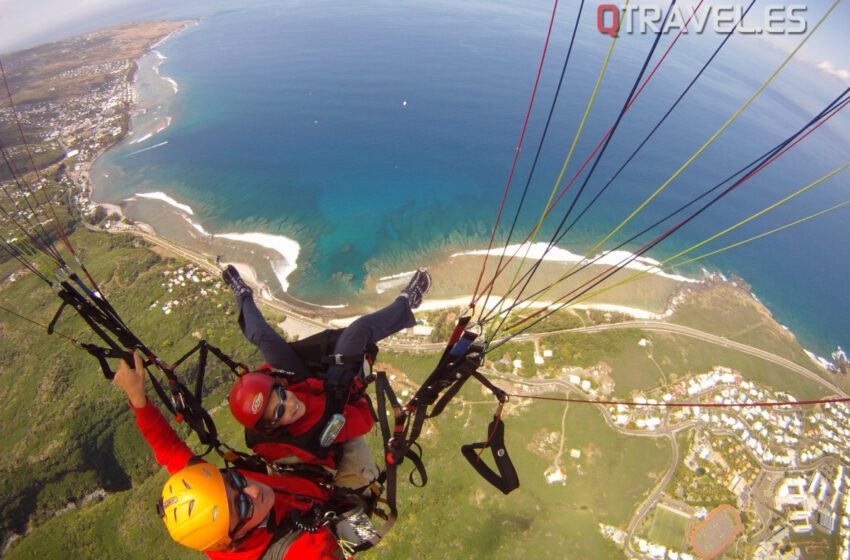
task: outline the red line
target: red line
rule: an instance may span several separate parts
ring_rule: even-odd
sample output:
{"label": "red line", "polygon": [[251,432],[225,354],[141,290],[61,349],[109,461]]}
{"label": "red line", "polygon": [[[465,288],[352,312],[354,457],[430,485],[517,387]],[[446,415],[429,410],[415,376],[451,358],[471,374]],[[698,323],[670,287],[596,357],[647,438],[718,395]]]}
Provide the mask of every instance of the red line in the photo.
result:
{"label": "red line", "polygon": [[[82,270],[96,291],[102,294],[99,285],[79,259],[78,255],[67,234],[61,224],[52,205],[49,200],[46,191],[44,187],[42,190],[45,203],[53,216],[53,220],[54,228],[68,250],[78,261]],[[20,116],[15,105],[4,67],[0,58],[0,72],[16,123],[22,142],[26,149],[32,169],[40,184],[44,181],[34,161],[33,156],[22,126]]]}
{"label": "red line", "polygon": [[496,233],[505,207],[506,201],[521,152],[524,140],[539,84],[550,40],[559,0],[555,0],[547,34],[532,93],[519,140],[515,153],[512,166],[508,177],[503,196],[482,266],[470,306],[473,307],[479,297],[478,292],[485,270],[489,253],[492,248]]}
{"label": "red line", "polygon": [[[7,95],[20,136],[27,153],[32,169],[40,184],[42,181],[42,177],[34,162],[34,159],[25,135],[22,125],[19,113],[15,105],[5,70],[1,59],[0,62],[0,70]],[[59,224],[58,219],[45,193],[44,198],[54,218],[54,228],[71,253],[76,256],[76,253],[63,229]]]}
{"label": "red line", "polygon": [[775,401],[744,403],[720,403],[676,402],[658,403],[654,404],[643,402],[596,400],[576,399],[538,396],[523,394],[511,394],[507,396],[522,398],[580,404],[603,405],[621,405],[638,407],[673,408],[698,407],[713,408],[750,408],[789,407],[824,404],[841,403],[850,402],[850,397],[842,397],[827,399],[810,400],[783,402]]}
{"label": "red line", "polygon": [[[626,114],[646,87],[676,43],[682,35],[700,7],[704,0],[701,0],[669,46],[650,73],[639,88],[628,102],[623,112],[624,116]],[[587,158],[579,170],[571,179],[558,196],[548,211],[546,212],[545,217],[549,214],[560,201],[584,170],[592,158],[604,143],[613,133],[614,127],[612,125],[593,151]]]}
{"label": "red line", "polygon": [[681,36],[687,28],[690,22],[698,11],[704,1],[705,0],[701,0],[699,2],[674,39],[661,57],[658,62],[631,99],[627,106],[627,110],[633,104],[654,75]]}

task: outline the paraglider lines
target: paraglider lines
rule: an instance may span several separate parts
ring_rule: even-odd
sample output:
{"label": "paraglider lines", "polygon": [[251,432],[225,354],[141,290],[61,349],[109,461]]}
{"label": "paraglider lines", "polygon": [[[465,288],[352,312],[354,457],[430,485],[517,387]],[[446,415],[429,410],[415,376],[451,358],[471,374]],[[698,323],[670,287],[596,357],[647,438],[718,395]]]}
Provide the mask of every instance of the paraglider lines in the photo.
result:
{"label": "paraglider lines", "polygon": [[[571,37],[558,82],[548,113],[546,121],[519,203],[505,243],[505,247],[509,246],[528,193],[532,179],[536,170],[545,140],[547,136],[563,84],[566,71],[568,67],[584,5],[584,0],[581,0]],[[492,279],[484,289],[487,293],[480,317],[482,317],[486,309],[495,284],[495,280],[503,269],[502,265],[506,251],[502,251],[499,256],[499,260],[495,268],[496,272]],[[478,291],[486,266],[488,256],[496,230],[494,227],[494,233],[484,260],[478,282],[473,293],[473,298],[469,307],[474,308],[480,296]]]}
{"label": "paraglider lines", "polygon": [[[786,153],[824,124],[850,103],[850,88],[847,88],[823,110],[791,136],[773,148],[742,168],[726,179],[621,243],[611,250],[615,251],[627,245],[720,188],[736,177],[746,172],[746,176],[738,182],[736,186],[752,177],[765,167]],[[575,267],[546,287],[529,296],[524,300],[517,300],[505,313],[509,312],[521,305],[540,296],[559,283],[571,277],[585,269],[604,257],[604,252],[591,259],[584,258],[581,266]],[[612,268],[622,269],[627,263],[612,266]],[[560,242],[562,234],[554,243]],[[713,204],[716,199],[707,205]]]}
{"label": "paraglider lines", "polygon": [[[549,24],[549,26],[538,69],[531,96],[512,164],[505,187],[504,192],[488,246],[488,254],[493,244],[510,189],[524,141],[525,136],[535,100],[547,53],[557,10],[559,0],[555,0]],[[474,293],[477,294],[486,267],[487,257],[485,253],[484,265],[483,264]],[[474,306],[475,300],[469,305]]]}
{"label": "paraglider lines", "polygon": [[[721,135],[766,88],[831,14],[838,2],[836,2],[794,50],[751,97],[729,118],[725,124],[660,187],[627,218],[592,249],[587,254],[594,254],[599,248],[621,229],[668,186],[712,143]],[[606,279],[631,262],[650,248],[676,231],[705,210],[710,205],[754,175],[762,168],[787,150],[775,155],[770,160],[761,164],[758,169],[752,171],[698,211],[642,248],[637,254],[612,268],[610,272],[599,275],[591,281],[601,278],[600,282]],[[543,293],[574,272],[587,259],[587,255],[583,259],[574,265],[567,274],[551,284],[547,289],[537,293],[532,298]],[[504,323],[504,319],[492,336],[500,330]],[[545,309],[531,315],[534,317],[546,311]],[[510,308],[516,308],[516,303]],[[516,323],[510,328],[516,328]]]}

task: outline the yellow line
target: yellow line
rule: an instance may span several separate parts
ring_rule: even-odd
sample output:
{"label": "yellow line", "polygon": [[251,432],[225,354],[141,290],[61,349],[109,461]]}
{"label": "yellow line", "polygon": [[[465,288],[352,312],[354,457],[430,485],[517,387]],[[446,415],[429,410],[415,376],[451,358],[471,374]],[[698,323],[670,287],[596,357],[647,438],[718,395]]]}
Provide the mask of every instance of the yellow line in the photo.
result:
{"label": "yellow line", "polygon": [[744,111],[775,79],[784,68],[794,57],[837,7],[841,0],[836,0],[828,11],[822,17],[817,24],[783,62],[743,105],[692,155],[681,167],[619,225],[591,249],[587,254],[592,255],[605,243],[618,232],[663,191],[713,143],[731,124],[737,120]]}

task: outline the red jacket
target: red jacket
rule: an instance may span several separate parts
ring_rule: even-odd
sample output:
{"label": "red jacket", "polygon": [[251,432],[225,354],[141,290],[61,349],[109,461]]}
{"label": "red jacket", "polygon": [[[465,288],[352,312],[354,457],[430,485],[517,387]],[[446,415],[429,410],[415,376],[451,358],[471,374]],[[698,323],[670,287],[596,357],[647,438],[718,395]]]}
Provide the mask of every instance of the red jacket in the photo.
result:
{"label": "red jacket", "polygon": [[[309,378],[304,381],[287,387],[304,405],[305,413],[299,420],[287,426],[288,433],[297,436],[305,433],[314,427],[324,414],[326,403],[326,395],[323,381],[313,378]],[[369,404],[364,397],[344,406],[343,415],[347,421],[334,443],[342,443],[347,440],[365,435],[371,430],[375,423]],[[262,442],[254,446],[253,451],[267,460],[272,462],[286,456],[295,455],[306,463],[316,464],[336,469],[338,459],[330,453],[325,459],[317,457],[308,451],[285,443]]]}
{"label": "red jacket", "polygon": [[[136,415],[138,427],[150,446],[155,452],[156,460],[172,474],[184,469],[195,455],[181,439],[156,407],[149,400],[145,407],[137,409],[131,406]],[[321,488],[308,480],[290,476],[268,475],[247,471],[239,471],[246,477],[266,484],[275,489],[283,489],[285,493],[275,492],[275,504],[273,512],[278,522],[289,516],[293,509],[309,509],[303,503],[296,500],[290,493],[314,497],[321,501],[326,501],[330,496],[330,492]],[[329,529],[325,528],[315,534],[305,533],[296,540],[283,557],[290,560],[301,559],[336,560],[340,558],[338,546]],[[259,559],[272,540],[273,535],[262,529],[257,529],[244,541],[240,544],[238,550],[208,552],[204,553],[213,560],[254,560]]]}

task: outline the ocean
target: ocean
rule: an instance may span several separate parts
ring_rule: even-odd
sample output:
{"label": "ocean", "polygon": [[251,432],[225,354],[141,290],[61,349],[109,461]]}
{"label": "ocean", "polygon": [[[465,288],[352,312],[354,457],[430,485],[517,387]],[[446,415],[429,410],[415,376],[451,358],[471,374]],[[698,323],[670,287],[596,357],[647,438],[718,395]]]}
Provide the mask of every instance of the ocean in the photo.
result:
{"label": "ocean", "polygon": [[[151,223],[162,234],[232,261],[251,262],[273,287],[301,299],[331,306],[357,299],[366,278],[404,272],[454,251],[485,248],[498,209],[531,93],[552,7],[549,2],[352,2],[329,1],[256,3],[234,10],[215,3],[168,8],[155,4],[123,15],[130,18],[201,16],[200,23],[173,37],[139,62],[133,134],[98,160],[91,172],[97,200],[123,204],[129,216]],[[780,322],[792,329],[807,348],[822,355],[850,342],[846,208],[676,272],[700,277],[705,269],[743,277]],[[760,86],[788,55],[754,36],[734,36],[699,82],[639,155],[559,244],[577,254],[591,249],[688,160]],[[848,86],[802,58],[791,62],[777,79],[709,148],[602,249],[609,249],[698,193],[720,181],[793,132]],[[847,162],[850,120],[842,113],[774,164],[648,254],[659,261],[748,216]],[[612,39],[597,32],[595,6],[584,13],[558,104],[513,240],[522,240],[536,222],[553,189]],[[599,191],[686,85],[723,37],[707,33],[683,36],[621,124],[576,208],[576,214]],[[647,35],[622,35],[565,177],[570,178],[612,123],[627,95],[654,37]],[[567,47],[578,6],[562,3],[499,238],[504,239],[527,179]],[[717,248],[784,224],[849,198],[847,172],[704,249]],[[536,240],[547,241],[581,186],[580,179],[552,213]],[[625,248],[635,250],[652,237],[644,236]],[[654,62],[673,37],[663,38]]]}

